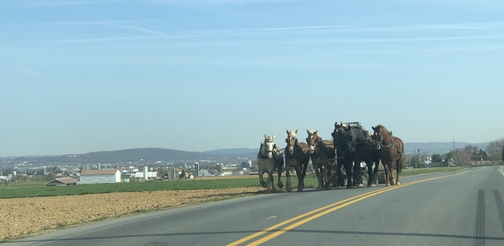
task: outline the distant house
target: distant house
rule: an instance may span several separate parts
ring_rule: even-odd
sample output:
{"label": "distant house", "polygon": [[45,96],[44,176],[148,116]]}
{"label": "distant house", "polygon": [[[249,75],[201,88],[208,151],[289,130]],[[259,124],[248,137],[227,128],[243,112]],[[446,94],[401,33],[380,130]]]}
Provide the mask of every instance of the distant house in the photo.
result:
{"label": "distant house", "polygon": [[[147,179],[149,180],[160,179],[160,174],[157,172],[149,172],[148,170],[147,175]],[[144,176],[144,172],[136,172],[135,175],[135,179],[142,179],[146,178]]]}
{"label": "distant house", "polygon": [[199,170],[198,176],[216,176],[214,175],[207,170],[206,169],[203,169]]}
{"label": "distant house", "polygon": [[61,186],[76,185],[77,181],[76,179],[70,178],[57,178],[59,179],[55,179],[47,183],[46,186]]}
{"label": "distant house", "polygon": [[109,170],[83,170],[80,175],[80,179],[79,184],[87,184],[108,183],[114,183],[121,182],[121,172],[117,169],[111,169]]}

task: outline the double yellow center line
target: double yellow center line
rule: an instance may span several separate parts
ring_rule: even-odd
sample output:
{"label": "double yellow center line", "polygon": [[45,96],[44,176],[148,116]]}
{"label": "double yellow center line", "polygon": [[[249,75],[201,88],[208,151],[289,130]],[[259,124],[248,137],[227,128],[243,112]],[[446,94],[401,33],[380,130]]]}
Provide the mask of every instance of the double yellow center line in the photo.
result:
{"label": "double yellow center line", "polygon": [[[259,245],[283,234],[288,231],[293,229],[306,223],[320,217],[337,210],[366,199],[380,194],[386,192],[408,186],[420,183],[444,178],[463,174],[468,171],[464,171],[454,174],[420,180],[397,186],[383,188],[362,194],[325,206],[300,215],[277,224],[267,228],[261,231],[226,245],[229,246],[233,246],[238,245],[259,237],[265,234],[270,233],[266,236],[250,243],[247,246]],[[277,231],[276,229],[284,226],[289,225]]]}

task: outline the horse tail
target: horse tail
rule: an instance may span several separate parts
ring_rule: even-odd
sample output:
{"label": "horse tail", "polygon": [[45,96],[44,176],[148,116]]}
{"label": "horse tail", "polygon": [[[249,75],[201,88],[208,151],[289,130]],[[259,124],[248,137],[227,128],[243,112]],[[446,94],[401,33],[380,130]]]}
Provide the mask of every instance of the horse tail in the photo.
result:
{"label": "horse tail", "polygon": [[396,169],[397,167],[398,174],[400,174],[402,172],[404,156],[404,145],[403,141],[399,138],[396,138],[398,144],[397,153],[398,155]]}

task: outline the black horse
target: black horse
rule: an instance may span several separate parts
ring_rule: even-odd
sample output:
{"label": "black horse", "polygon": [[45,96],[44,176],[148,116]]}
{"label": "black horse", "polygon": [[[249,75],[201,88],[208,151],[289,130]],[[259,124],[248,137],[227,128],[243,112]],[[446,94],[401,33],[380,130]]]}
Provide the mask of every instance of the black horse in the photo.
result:
{"label": "black horse", "polygon": [[[380,160],[380,154],[379,149],[376,143],[370,139],[367,139],[365,142],[357,144],[356,153],[356,158],[355,156],[356,161],[362,161],[366,163],[368,175],[367,173],[367,187],[376,186],[376,174],[377,176]],[[374,164],[374,169],[372,168]],[[361,183],[362,185],[362,180]]]}
{"label": "black horse", "polygon": [[[339,124],[336,121],[335,128],[332,134],[335,149],[337,150],[337,162],[336,169],[339,183],[342,187],[344,184],[341,168],[343,165],[347,173],[347,188],[351,188],[354,186],[362,186],[362,177],[360,164],[362,161],[366,162],[368,170],[368,187],[374,182],[377,169],[378,168],[379,158],[376,154],[377,149],[374,145],[368,132],[357,122],[353,123]],[[375,162],[375,171],[373,174],[372,166]],[[352,182],[352,176],[354,180]]]}

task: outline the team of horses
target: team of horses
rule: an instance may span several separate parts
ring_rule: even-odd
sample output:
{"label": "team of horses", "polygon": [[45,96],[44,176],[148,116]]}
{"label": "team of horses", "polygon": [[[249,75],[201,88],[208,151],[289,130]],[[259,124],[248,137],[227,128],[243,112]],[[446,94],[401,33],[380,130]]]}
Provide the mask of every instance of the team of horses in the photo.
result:
{"label": "team of horses", "polygon": [[[304,191],[304,180],[310,159],[318,181],[317,190],[330,189],[334,182],[332,173],[335,169],[337,180],[337,186],[346,186],[350,188],[363,186],[360,163],[365,163],[367,168],[367,186],[375,186],[379,163],[383,165],[384,169],[386,186],[395,185],[400,185],[400,175],[402,170],[404,153],[404,143],[400,138],[395,136],[382,125],[372,126],[373,134],[371,134],[357,122],[341,123],[336,122],[332,134],[332,140],[323,140],[316,130],[307,130],[306,143],[298,141],[297,134],[299,130],[287,130],[286,147],[282,149],[274,143],[274,136],[265,135],[257,156],[257,165],[259,173],[260,184],[269,191],[275,190],[273,174],[276,170],[278,178],[278,187],[283,189],[283,184],[280,179],[285,165],[286,183],[287,192],[292,192],[291,177],[291,169],[294,168],[298,181],[297,191]],[[264,172],[268,175],[267,182],[263,178]],[[394,178],[394,168],[397,172]]]}

